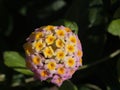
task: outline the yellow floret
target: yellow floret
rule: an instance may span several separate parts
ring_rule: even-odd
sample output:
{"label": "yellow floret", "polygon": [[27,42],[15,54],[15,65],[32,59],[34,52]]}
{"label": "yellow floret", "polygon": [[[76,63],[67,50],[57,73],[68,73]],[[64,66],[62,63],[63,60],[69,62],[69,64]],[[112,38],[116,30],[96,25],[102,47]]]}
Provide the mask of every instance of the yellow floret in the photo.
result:
{"label": "yellow floret", "polygon": [[81,57],[79,61],[80,63],[81,65],[82,63],[82,59]]}
{"label": "yellow floret", "polygon": [[62,82],[63,82],[62,77],[61,79],[60,77],[56,79],[56,83],[58,83],[58,84]]}
{"label": "yellow floret", "polygon": [[25,43],[23,47],[24,47],[26,54],[29,55],[33,53],[32,45],[29,43]]}
{"label": "yellow floret", "polygon": [[76,37],[74,36],[70,36],[69,40],[71,40],[69,41],[75,44],[76,44]]}
{"label": "yellow floret", "polygon": [[80,50],[78,50],[77,54],[78,56],[82,56],[82,51]]}
{"label": "yellow floret", "polygon": [[38,65],[41,61],[41,60],[38,56],[34,56],[32,60],[35,65]]}
{"label": "yellow floret", "polygon": [[58,52],[57,50],[56,57],[58,60],[64,59],[65,55],[64,51],[60,50]]}
{"label": "yellow floret", "polygon": [[49,45],[54,43],[55,37],[52,35],[48,35],[45,41],[47,41],[45,42]]}
{"label": "yellow floret", "polygon": [[72,53],[76,52],[75,51],[75,49],[74,45],[69,44],[69,45],[66,46],[67,50],[67,52]]}
{"label": "yellow floret", "polygon": [[48,76],[48,72],[44,70],[40,72],[40,75],[43,77],[47,77]]}
{"label": "yellow floret", "polygon": [[54,30],[54,26],[50,25],[49,25],[44,28],[49,31],[50,31]]}
{"label": "yellow floret", "polygon": [[37,32],[35,36],[35,39],[38,40],[43,36],[43,33],[41,32]]}
{"label": "yellow floret", "polygon": [[65,71],[64,67],[59,67],[61,68],[58,68],[57,72],[59,72],[57,73],[61,75],[65,73]]}
{"label": "yellow floret", "polygon": [[65,35],[65,31],[60,29],[61,30],[57,30],[56,32],[56,35],[60,37],[64,37]]}
{"label": "yellow floret", "polygon": [[56,63],[54,62],[49,62],[47,65],[47,67],[50,71],[55,70],[56,66]]}
{"label": "yellow floret", "polygon": [[70,71],[70,75],[73,75],[75,71],[76,70],[72,69]]}
{"label": "yellow floret", "polygon": [[65,29],[66,32],[71,32],[71,29],[67,27]]}
{"label": "yellow floret", "polygon": [[53,56],[54,54],[54,52],[51,46],[47,47],[43,50],[44,55],[47,59],[48,56],[49,58]]}
{"label": "yellow floret", "polygon": [[74,58],[70,57],[69,59],[68,57],[67,63],[68,67],[73,67],[75,65],[75,61]]}
{"label": "yellow floret", "polygon": [[37,41],[39,42],[34,42],[33,45],[36,51],[38,52],[43,49],[43,47],[46,45],[41,41]]}
{"label": "yellow floret", "polygon": [[56,46],[60,48],[64,46],[64,42],[60,39],[57,39],[56,42]]}

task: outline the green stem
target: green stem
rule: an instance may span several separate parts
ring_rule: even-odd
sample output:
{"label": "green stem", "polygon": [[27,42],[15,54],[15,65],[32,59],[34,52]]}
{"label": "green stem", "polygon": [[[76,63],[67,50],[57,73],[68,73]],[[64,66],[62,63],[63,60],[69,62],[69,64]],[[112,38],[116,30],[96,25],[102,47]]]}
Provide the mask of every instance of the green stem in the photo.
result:
{"label": "green stem", "polygon": [[90,64],[86,65],[84,65],[78,69],[80,70],[92,67],[105,61],[111,59],[120,54],[120,49],[117,50],[109,55],[105,57],[104,58]]}

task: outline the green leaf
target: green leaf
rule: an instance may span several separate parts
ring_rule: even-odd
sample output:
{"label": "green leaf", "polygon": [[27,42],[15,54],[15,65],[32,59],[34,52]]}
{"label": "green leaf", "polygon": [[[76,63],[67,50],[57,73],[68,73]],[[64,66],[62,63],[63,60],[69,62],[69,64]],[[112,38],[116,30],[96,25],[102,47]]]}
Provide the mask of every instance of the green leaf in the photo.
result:
{"label": "green leaf", "polygon": [[51,6],[54,11],[57,11],[62,8],[66,5],[66,2],[63,0],[58,0],[54,2]]}
{"label": "green leaf", "polygon": [[33,73],[31,71],[26,68],[25,60],[18,52],[12,51],[8,51],[4,52],[4,62],[6,66],[10,67],[19,72],[27,75],[33,75]]}
{"label": "green leaf", "polygon": [[74,22],[68,21],[64,21],[64,25],[67,27],[68,27],[73,30],[77,35],[78,33],[78,27],[76,23]]}
{"label": "green leaf", "polygon": [[59,89],[60,90],[78,90],[78,89],[71,81],[67,80],[68,81],[65,81]]}
{"label": "green leaf", "polygon": [[113,35],[118,36],[120,37],[120,19],[116,19],[118,20],[114,20],[109,24],[108,31],[110,33]]}
{"label": "green leaf", "polygon": [[26,75],[33,75],[33,71],[32,73],[29,69],[25,69],[18,68],[14,69],[14,70]]}
{"label": "green leaf", "polygon": [[103,7],[102,4],[103,6],[103,1],[101,0],[90,0],[89,7],[89,16],[88,14],[89,18],[89,23],[90,21],[89,27],[95,26],[101,24],[103,21],[103,16],[100,14],[104,12],[101,11],[103,11]]}
{"label": "green leaf", "polygon": [[4,52],[4,58],[5,62],[4,60],[5,65],[7,65],[9,67],[24,67],[25,69],[25,61],[23,57],[21,56],[20,55],[18,52],[11,51],[8,51]]}
{"label": "green leaf", "polygon": [[[103,16],[101,15],[102,11],[102,7],[97,8],[99,7],[94,7],[93,9],[93,7],[89,9],[89,23],[90,21],[89,27],[95,26],[101,24],[103,21]],[[99,18],[98,19],[98,17],[99,17]]]}
{"label": "green leaf", "polygon": [[58,21],[51,24],[56,25],[64,25],[65,27],[69,27],[71,30],[77,34],[78,34],[78,27],[77,23],[73,22],[74,21],[70,21],[63,19],[62,20],[58,20]]}
{"label": "green leaf", "polygon": [[89,24],[90,27],[93,26],[93,25],[95,22],[97,18],[98,14],[98,9],[96,8],[91,8],[89,11],[89,16],[90,26]]}

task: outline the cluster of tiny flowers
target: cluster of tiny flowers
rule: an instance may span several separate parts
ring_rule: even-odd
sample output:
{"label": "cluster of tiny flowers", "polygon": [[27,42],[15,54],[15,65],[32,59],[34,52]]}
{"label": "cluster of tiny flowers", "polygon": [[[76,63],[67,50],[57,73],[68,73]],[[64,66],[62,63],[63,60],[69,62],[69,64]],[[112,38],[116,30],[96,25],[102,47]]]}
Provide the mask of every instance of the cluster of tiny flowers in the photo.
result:
{"label": "cluster of tiny flowers", "polygon": [[49,26],[45,26],[35,29],[35,31],[31,33],[31,35],[27,38],[27,42],[24,45],[24,47],[26,55],[26,64],[29,69],[33,72],[36,78],[42,80],[40,81],[46,80],[50,80],[50,82],[55,84],[60,87],[64,80],[70,79],[74,73],[82,64],[82,49],[80,41],[78,38],[78,36],[72,32],[70,28],[62,26],[57,26],[47,25]]}

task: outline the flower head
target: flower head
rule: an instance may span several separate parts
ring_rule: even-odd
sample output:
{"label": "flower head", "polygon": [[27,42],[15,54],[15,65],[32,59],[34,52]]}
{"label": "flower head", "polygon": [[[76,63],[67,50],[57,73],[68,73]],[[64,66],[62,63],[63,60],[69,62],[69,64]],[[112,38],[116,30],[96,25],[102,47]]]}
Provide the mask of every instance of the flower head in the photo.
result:
{"label": "flower head", "polygon": [[82,64],[82,58],[83,54],[80,41],[78,38],[78,36],[74,34],[70,28],[62,26],[57,26],[47,25],[49,26],[45,26],[35,29],[35,31],[27,38],[27,42],[24,45],[24,49],[26,53],[26,64],[29,69],[35,73],[33,74],[37,77],[36,78],[41,80],[41,81],[49,79],[51,82],[59,86],[63,83],[63,81],[71,78],[74,73]]}

